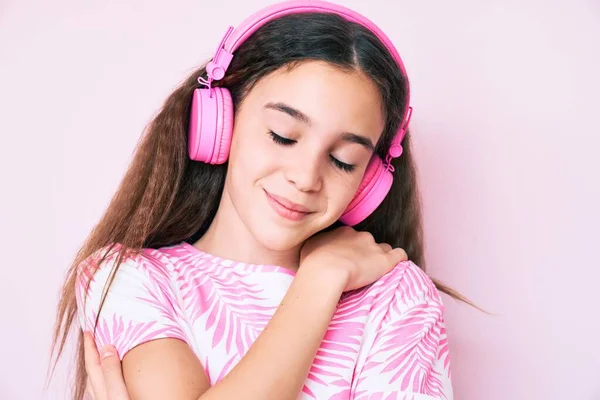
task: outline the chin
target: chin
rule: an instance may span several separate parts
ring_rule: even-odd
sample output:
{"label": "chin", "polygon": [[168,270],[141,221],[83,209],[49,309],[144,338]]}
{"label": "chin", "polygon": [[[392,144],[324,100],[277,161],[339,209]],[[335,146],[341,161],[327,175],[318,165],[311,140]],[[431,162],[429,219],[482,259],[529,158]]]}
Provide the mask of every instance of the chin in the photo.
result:
{"label": "chin", "polygon": [[248,215],[247,221],[252,234],[259,243],[266,248],[278,252],[283,252],[298,248],[307,239],[322,229],[318,220],[296,221],[290,221],[272,213],[263,213],[255,212]]}
{"label": "chin", "polygon": [[286,221],[278,220],[279,217],[259,219],[251,217],[250,221],[252,234],[261,245],[270,250],[280,252],[288,251],[297,248],[303,244],[307,239],[329,227],[336,221],[329,223],[329,219],[326,221],[318,219],[297,224],[290,224]]}
{"label": "chin", "polygon": [[257,231],[253,233],[255,239],[259,242],[266,248],[272,251],[279,252],[285,252],[299,247],[307,238],[307,236],[296,230],[292,229],[273,226],[269,226],[264,222]]}

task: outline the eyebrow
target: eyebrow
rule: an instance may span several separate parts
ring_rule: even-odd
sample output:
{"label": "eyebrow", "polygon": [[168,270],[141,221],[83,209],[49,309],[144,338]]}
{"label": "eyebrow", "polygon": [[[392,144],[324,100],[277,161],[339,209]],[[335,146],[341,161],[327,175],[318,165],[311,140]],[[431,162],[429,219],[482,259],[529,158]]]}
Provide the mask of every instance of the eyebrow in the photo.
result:
{"label": "eyebrow", "polygon": [[[312,122],[308,116],[302,112],[284,103],[280,102],[275,103],[269,102],[263,108],[276,110],[284,113],[290,116],[300,122],[309,126],[310,126]],[[374,151],[375,147],[373,143],[370,138],[364,136],[349,132],[344,132],[342,135],[342,140],[349,142],[358,144],[362,146],[371,151]]]}

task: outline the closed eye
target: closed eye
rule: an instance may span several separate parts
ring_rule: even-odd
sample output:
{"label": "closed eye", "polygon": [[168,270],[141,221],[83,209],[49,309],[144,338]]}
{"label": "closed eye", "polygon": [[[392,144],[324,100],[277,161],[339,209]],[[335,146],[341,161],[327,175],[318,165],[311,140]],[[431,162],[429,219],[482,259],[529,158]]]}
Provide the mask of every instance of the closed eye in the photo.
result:
{"label": "closed eye", "polygon": [[[266,133],[268,133],[272,140],[276,143],[280,145],[286,146],[290,146],[298,142],[297,141],[283,137],[270,130]],[[344,171],[349,173],[354,171],[356,167],[355,165],[342,162],[330,155],[329,157],[334,166]]]}
{"label": "closed eye", "polygon": [[332,156],[330,154],[330,159],[335,166],[340,169],[346,172],[352,172],[355,170],[356,166],[354,165],[345,163],[338,160]]}
{"label": "closed eye", "polygon": [[268,133],[269,135],[275,143],[287,146],[292,145],[296,143],[296,141],[294,140],[283,137],[277,134],[271,130],[269,130]]}

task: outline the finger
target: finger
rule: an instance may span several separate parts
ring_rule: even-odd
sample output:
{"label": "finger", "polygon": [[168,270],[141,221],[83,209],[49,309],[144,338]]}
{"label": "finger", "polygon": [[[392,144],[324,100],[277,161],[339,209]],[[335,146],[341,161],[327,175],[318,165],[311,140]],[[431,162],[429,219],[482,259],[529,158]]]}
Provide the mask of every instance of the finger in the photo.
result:
{"label": "finger", "polygon": [[387,252],[387,254],[390,260],[393,265],[392,267],[401,262],[404,261],[408,260],[408,258],[407,254],[404,249],[400,248],[394,248]]}
{"label": "finger", "polygon": [[392,248],[389,244],[385,243],[379,243],[378,246],[382,249],[384,253],[387,253],[392,250]]}
{"label": "finger", "polygon": [[107,400],[107,395],[102,371],[100,362],[100,358],[92,334],[89,332],[84,332],[84,359],[86,372],[88,376],[88,386],[92,386],[87,389],[92,395],[91,399],[98,400]]}
{"label": "finger", "polygon": [[108,396],[108,400],[129,400],[129,397],[122,373],[121,362],[117,354],[116,349],[112,346],[103,346],[100,352],[101,362],[101,366]]}

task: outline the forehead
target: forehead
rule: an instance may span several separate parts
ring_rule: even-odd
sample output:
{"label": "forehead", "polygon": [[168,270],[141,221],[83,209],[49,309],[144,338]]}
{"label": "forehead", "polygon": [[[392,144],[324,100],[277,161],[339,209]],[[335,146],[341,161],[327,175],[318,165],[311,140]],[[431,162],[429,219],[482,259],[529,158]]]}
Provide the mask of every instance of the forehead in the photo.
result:
{"label": "forehead", "polygon": [[346,71],[327,63],[318,61],[307,61],[290,68],[282,68],[261,79],[254,87],[248,95],[247,100],[253,102],[259,107],[270,102],[281,102],[289,105],[301,111],[308,116],[316,127],[325,131],[358,131],[364,134],[369,134],[376,142],[383,130],[384,124],[383,110],[380,92],[373,80],[361,71],[354,70]]}

